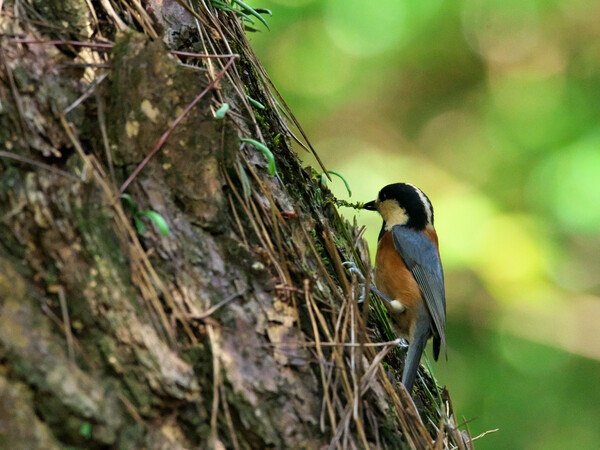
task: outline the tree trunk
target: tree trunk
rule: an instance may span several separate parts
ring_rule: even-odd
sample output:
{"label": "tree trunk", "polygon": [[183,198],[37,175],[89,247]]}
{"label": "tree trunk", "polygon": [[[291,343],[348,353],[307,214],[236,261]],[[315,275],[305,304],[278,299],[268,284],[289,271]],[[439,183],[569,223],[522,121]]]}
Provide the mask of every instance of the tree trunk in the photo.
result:
{"label": "tree trunk", "polygon": [[374,297],[362,307],[357,302],[362,287],[342,269],[341,261],[352,260],[369,276],[370,262],[358,228],[339,217],[330,192],[322,185],[320,173],[303,169],[289,142],[294,138],[287,124],[294,121],[247,44],[240,12],[255,14],[243,5],[169,0],[46,0],[4,1],[1,12],[0,117],[0,249],[0,448],[323,448],[437,448],[470,446],[457,429],[446,391],[442,400],[426,394],[438,388],[426,374],[414,393],[419,412],[399,382],[402,351],[388,339],[385,313]]}

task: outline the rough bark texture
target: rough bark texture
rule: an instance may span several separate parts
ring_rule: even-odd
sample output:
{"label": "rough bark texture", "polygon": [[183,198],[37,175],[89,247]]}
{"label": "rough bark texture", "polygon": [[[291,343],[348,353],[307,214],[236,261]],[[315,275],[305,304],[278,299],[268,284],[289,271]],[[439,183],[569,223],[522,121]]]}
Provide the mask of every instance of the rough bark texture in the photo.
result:
{"label": "rough bark texture", "polygon": [[[384,329],[381,316],[364,325],[368,313],[356,304],[357,285],[339,265],[343,260],[368,261],[357,227],[341,220],[318,176],[302,168],[290,145],[290,132],[265,75],[248,46],[237,14],[191,1],[196,18],[176,1],[137,1],[33,0],[26,2],[4,1],[1,19],[0,110],[0,338],[0,448],[213,448],[430,447],[463,443],[450,410],[439,416],[421,384],[415,397],[422,416],[442,425],[440,433],[425,425],[397,381],[400,352],[392,346],[342,347],[340,343],[368,343]],[[133,202],[120,199],[119,187],[156,147],[165,131],[179,118],[183,117],[126,189]],[[274,151],[277,175],[270,175],[264,154],[239,138],[255,138]],[[170,227],[164,237],[144,211],[156,211]],[[173,56],[169,49],[223,56],[215,59]],[[225,101],[230,108],[224,119],[215,119],[215,112]],[[207,86],[209,91],[185,114],[181,114]],[[265,105],[264,110],[250,104],[247,94]],[[238,56],[229,67],[229,47]]]}

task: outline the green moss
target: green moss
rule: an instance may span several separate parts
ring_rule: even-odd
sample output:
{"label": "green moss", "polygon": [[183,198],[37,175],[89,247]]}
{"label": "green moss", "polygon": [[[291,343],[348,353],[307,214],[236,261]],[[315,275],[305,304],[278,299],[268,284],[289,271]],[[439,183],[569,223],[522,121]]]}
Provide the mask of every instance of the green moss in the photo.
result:
{"label": "green moss", "polygon": [[331,262],[328,256],[328,253],[321,243],[318,240],[314,242],[315,249],[319,255],[325,267],[329,267],[331,266]]}
{"label": "green moss", "polygon": [[281,139],[281,134],[279,133],[275,134],[277,135],[272,136],[272,141],[274,145],[274,147],[279,147]]}
{"label": "green moss", "polygon": [[254,108],[254,115],[257,122],[263,130],[267,131],[267,135],[268,134],[270,127],[263,114],[260,109],[256,108]]}

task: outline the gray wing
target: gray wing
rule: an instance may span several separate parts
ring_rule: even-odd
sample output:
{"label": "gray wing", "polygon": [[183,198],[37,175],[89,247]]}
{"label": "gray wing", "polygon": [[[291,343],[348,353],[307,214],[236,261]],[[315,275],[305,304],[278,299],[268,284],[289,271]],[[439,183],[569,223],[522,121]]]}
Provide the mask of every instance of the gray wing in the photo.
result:
{"label": "gray wing", "polygon": [[446,306],[443,271],[437,250],[432,242],[423,234],[395,224],[392,228],[392,234],[395,247],[409,270],[410,270],[422,291],[427,309],[433,320],[434,326],[434,335],[437,334],[441,340],[442,346],[446,349],[445,334]]}

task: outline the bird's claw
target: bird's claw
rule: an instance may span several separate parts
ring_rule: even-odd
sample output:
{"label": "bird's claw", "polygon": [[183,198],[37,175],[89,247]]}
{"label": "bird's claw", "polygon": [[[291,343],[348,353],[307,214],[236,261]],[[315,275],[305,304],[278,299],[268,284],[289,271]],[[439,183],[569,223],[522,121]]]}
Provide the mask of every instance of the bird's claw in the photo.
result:
{"label": "bird's claw", "polygon": [[397,347],[404,349],[408,348],[409,344],[407,340],[403,338],[398,338],[397,341]]}
{"label": "bird's claw", "polygon": [[355,263],[351,261],[346,261],[341,264],[347,268],[350,274],[356,275],[357,279],[363,284],[362,289],[362,293],[358,299],[356,303],[360,303],[364,302],[365,296],[365,287],[364,289],[365,278],[361,271],[360,271]]}
{"label": "bird's claw", "polygon": [[[365,278],[361,271],[358,268],[354,262],[350,261],[346,261],[342,263],[348,270],[351,274],[355,274],[364,284]],[[371,283],[370,285],[370,289],[377,294],[380,298],[386,302],[391,305],[392,301],[378,289],[377,289],[375,285]],[[363,294],[359,297],[358,303],[364,302],[365,296],[365,291],[363,286]]]}
{"label": "bird's claw", "polygon": [[355,263],[351,261],[346,261],[342,263],[342,265],[346,266],[348,270],[351,274],[355,274],[363,283],[365,280],[365,278],[361,271],[360,271]]}

